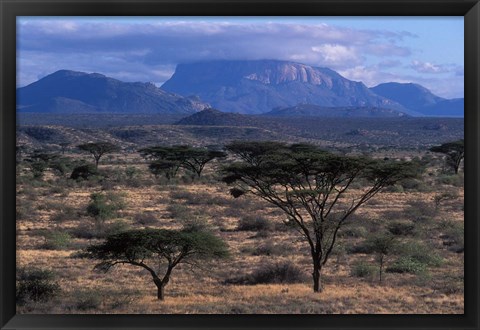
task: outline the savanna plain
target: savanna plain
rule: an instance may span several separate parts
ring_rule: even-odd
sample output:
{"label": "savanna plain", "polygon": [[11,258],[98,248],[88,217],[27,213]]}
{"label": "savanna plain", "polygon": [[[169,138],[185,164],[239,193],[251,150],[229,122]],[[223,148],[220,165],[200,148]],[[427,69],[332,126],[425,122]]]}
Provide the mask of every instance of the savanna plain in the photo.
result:
{"label": "savanna plain", "polygon": [[[461,163],[457,174],[442,152],[431,152],[432,147],[463,139],[463,121],[455,119],[385,119],[381,126],[373,120],[331,119],[321,122],[295,120],[253,124],[247,126],[183,125],[138,123],[134,127],[117,121],[110,126],[84,128],[67,123],[35,124],[35,118],[17,127],[17,203],[16,207],[17,241],[17,313],[54,314],[152,314],[345,314],[462,314],[464,310],[464,175]],[[322,267],[322,292],[313,291],[311,249],[301,229],[281,208],[251,193],[237,194],[225,182],[223,169],[243,159],[225,147],[236,141],[308,144],[342,157],[367,157],[374,160],[416,162],[421,167],[416,176],[403,179],[386,186],[352,213],[335,233],[336,240],[328,259]],[[97,266],[101,261],[85,254],[89,247],[102,245],[109,237],[147,228],[177,231],[198,229],[221,240],[228,251],[219,258],[191,258],[175,265],[165,286],[163,299],[158,299],[156,286],[146,268],[120,262],[106,271]],[[172,147],[181,145],[200,150],[214,149],[226,153],[207,161],[200,175],[182,165],[172,172],[166,160],[140,150],[154,146]],[[339,213],[362,195],[365,179],[353,181],[338,201]],[[100,141],[115,147],[101,155],[96,169],[93,152],[77,146]],[[166,259],[152,259],[146,254],[142,260],[163,275]]]}

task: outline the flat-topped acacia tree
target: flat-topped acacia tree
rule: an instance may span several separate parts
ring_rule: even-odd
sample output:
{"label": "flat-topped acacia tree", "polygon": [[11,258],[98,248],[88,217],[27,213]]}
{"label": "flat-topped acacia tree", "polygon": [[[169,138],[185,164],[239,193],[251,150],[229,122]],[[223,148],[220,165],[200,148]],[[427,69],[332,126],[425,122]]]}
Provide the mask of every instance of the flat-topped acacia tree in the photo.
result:
{"label": "flat-topped acacia tree", "polygon": [[120,150],[121,149],[117,146],[109,142],[89,142],[91,143],[87,143],[76,146],[81,150],[89,152],[94,157],[95,163],[95,168],[98,168],[98,164],[100,159],[104,154],[116,152]]}
{"label": "flat-topped acacia tree", "polygon": [[174,268],[182,262],[194,266],[213,259],[224,258],[228,256],[227,245],[219,238],[208,232],[193,230],[142,229],[144,230],[133,230],[108,236],[104,243],[88,247],[83,256],[102,261],[93,268],[106,272],[116,265],[127,264],[146,269],[151,276],[157,288],[157,296],[158,300],[164,300],[164,288],[168,284]]}
{"label": "flat-topped acacia tree", "polygon": [[139,150],[140,154],[146,159],[153,160],[149,167],[154,174],[164,172],[168,178],[174,177],[180,167],[195,174],[200,177],[205,165],[216,158],[222,158],[226,156],[225,152],[218,150],[214,150],[206,148],[186,146],[184,145],[176,145],[174,146],[156,146],[144,148]]}
{"label": "flat-topped acacia tree", "polygon": [[[313,145],[301,144],[288,145],[276,142],[251,142],[237,141],[225,147],[240,160],[224,167],[223,181],[234,186],[230,191],[235,198],[248,192],[281,209],[293,223],[308,244],[313,266],[313,292],[322,292],[321,272],[335,245],[338,232],[353,213],[385,187],[394,184],[402,179],[417,176],[419,166],[411,162],[376,160],[364,157],[350,157],[338,155],[319,149]],[[356,182],[362,187],[353,189],[352,184]]]}
{"label": "flat-topped acacia tree", "polygon": [[455,174],[458,174],[459,169],[461,162],[464,158],[465,151],[464,150],[464,141],[462,138],[461,140],[445,143],[441,145],[432,147],[432,148],[428,149],[433,152],[445,154],[446,158],[446,164],[453,168]]}

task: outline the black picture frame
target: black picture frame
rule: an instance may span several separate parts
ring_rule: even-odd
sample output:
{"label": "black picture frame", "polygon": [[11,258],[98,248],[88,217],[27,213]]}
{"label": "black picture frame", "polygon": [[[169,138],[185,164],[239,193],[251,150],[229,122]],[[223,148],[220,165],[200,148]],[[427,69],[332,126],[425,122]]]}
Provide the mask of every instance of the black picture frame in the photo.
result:
{"label": "black picture frame", "polygon": [[[99,0],[0,0],[1,41],[0,48],[1,82],[0,98],[1,102],[0,117],[0,208],[1,212],[0,237],[0,327],[5,330],[22,329],[308,329],[479,329],[480,320],[479,305],[479,275],[478,271],[480,246],[478,221],[480,217],[478,205],[480,193],[479,176],[480,157],[479,146],[480,136],[479,132],[480,124],[478,112],[480,108],[479,60],[480,56],[480,5],[477,0],[336,0],[277,0],[273,1],[233,0]],[[330,15],[359,16],[465,16],[465,138],[466,142],[465,175],[465,313],[461,315],[146,315],[15,315],[15,150],[16,116],[15,112],[16,78],[16,16],[54,16],[173,16],[326,16]]]}

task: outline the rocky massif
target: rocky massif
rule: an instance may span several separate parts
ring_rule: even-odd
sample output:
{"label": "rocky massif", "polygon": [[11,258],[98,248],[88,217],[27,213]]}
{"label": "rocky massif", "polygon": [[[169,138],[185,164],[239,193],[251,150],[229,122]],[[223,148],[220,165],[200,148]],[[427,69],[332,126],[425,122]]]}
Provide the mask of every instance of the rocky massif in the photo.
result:
{"label": "rocky massif", "polygon": [[360,107],[369,106],[392,109],[409,113],[408,109],[393,101],[377,95],[360,82],[356,82],[346,79],[336,72],[327,68],[318,68],[298,63],[273,60],[259,60],[257,61],[215,61],[178,65],[173,77],[161,86],[165,90],[183,95],[196,95],[216,108],[223,111],[250,114],[264,113],[276,108],[282,108],[295,106],[299,104],[312,104],[327,107],[346,107],[351,106]]}

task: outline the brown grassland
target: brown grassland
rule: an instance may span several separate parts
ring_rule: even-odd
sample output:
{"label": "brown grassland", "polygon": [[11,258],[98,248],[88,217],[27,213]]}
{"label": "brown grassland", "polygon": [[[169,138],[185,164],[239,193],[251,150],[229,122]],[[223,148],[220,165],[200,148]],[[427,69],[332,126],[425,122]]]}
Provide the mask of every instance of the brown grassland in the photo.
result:
{"label": "brown grassland", "polygon": [[[66,314],[70,313],[187,314],[193,313],[318,314],[345,313],[368,314],[460,314],[464,313],[463,278],[464,263],[463,252],[463,172],[457,175],[442,174],[442,160],[434,154],[421,181],[404,183],[384,190],[358,210],[351,222],[339,233],[339,241],[323,272],[325,289],[322,293],[313,293],[311,281],[311,263],[307,246],[297,233],[284,223],[285,217],[282,212],[249,194],[236,199],[229,195],[227,186],[218,180],[217,163],[208,164],[201,178],[195,179],[183,172],[175,179],[156,178],[148,172],[147,164],[138,153],[118,153],[101,159],[99,169],[108,173],[108,179],[73,180],[68,178],[70,173],[58,176],[47,170],[43,178],[33,179],[27,166],[20,164],[17,168],[17,268],[38,268],[51,270],[62,290],[47,302],[27,301],[17,306],[18,313]],[[93,271],[94,261],[75,256],[88,246],[102,241],[106,234],[134,228],[180,228],[187,222],[201,222],[228,244],[231,255],[229,259],[206,264],[199,268],[181,265],[174,269],[171,281],[165,289],[166,301],[158,302],[154,284],[145,270],[127,265],[117,266],[107,273]],[[375,255],[361,248],[368,236],[387,228],[395,234],[396,240],[405,247],[412,246],[415,252],[433,257],[415,271],[399,273],[387,271],[403,256],[398,253],[386,256],[384,277],[381,284],[378,277],[378,265]],[[287,264],[295,266],[300,273],[295,283],[247,283],[241,279],[254,278],[254,273],[269,265]],[[120,205],[115,213],[104,221],[96,220],[86,212],[92,193],[109,193]],[[435,204],[435,196],[448,191],[452,197]],[[67,156],[91,160],[85,155],[72,154]],[[253,223],[253,228],[241,228],[247,225]],[[355,194],[355,186],[350,193]]]}

